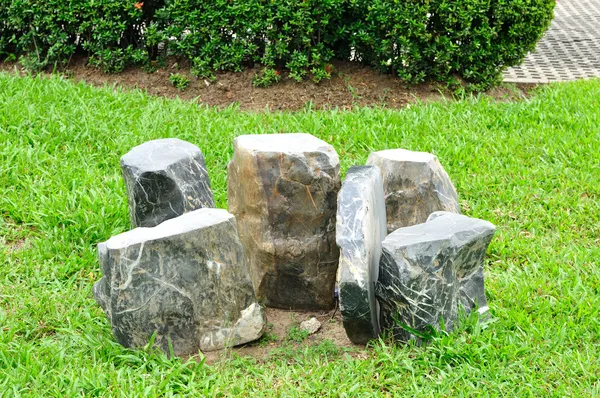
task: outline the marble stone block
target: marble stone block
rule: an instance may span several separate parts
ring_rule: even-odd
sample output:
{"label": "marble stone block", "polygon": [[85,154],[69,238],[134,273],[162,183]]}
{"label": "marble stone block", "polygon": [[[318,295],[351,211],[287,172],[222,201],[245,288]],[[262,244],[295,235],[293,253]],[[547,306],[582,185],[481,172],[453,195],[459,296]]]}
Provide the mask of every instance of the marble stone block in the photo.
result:
{"label": "marble stone block", "polygon": [[109,318],[116,341],[127,347],[141,347],[147,344],[151,336],[156,332],[155,345],[168,353],[170,343],[176,355],[187,355],[224,348],[255,340],[262,336],[265,325],[263,309],[256,301],[241,242],[238,237],[235,218],[225,210],[203,208],[166,221],[153,228],[139,228],[120,234],[98,245],[99,258],[103,276],[94,286],[94,296]]}
{"label": "marble stone block", "polygon": [[338,284],[340,308],[344,327],[349,338],[354,344],[365,344],[379,335],[379,305],[375,297],[375,284],[378,279],[382,242],[386,235],[386,214],[383,187],[380,168],[374,166],[356,166],[349,169],[338,196],[337,223],[336,242],[341,251],[338,272]]}
{"label": "marble stone block", "polygon": [[340,187],[339,158],[332,146],[309,134],[275,134],[271,135],[248,135],[237,137],[234,142],[234,156],[228,167],[228,196],[230,212],[236,216],[240,235],[246,251],[257,298],[270,307],[313,310],[334,308],[334,289],[339,253],[335,240],[336,199]]}
{"label": "marble stone block", "polygon": [[379,278],[376,288],[376,295],[381,307],[381,326],[383,330],[391,331],[397,339],[405,341],[415,336],[409,329],[399,326],[395,319],[401,324],[419,332],[427,331],[429,327],[438,328],[442,319],[447,330],[451,331],[458,318],[460,305],[468,313],[477,308],[481,315],[487,311],[487,301],[485,296],[483,266],[486,250],[495,232],[495,226],[489,222],[448,212],[436,212],[431,215],[426,223],[399,229],[386,237],[383,244]]}
{"label": "marble stone block", "polygon": [[402,149],[393,149],[371,153],[366,164],[378,166],[382,172],[387,214],[388,234],[399,228],[424,223],[430,214],[436,211],[445,211],[460,213],[457,193],[448,175],[435,155],[423,152],[415,152]]}
{"label": "marble stone block", "polygon": [[164,221],[181,215],[187,212],[206,207],[216,207],[203,155],[200,149],[193,144],[173,138],[150,141],[135,147],[121,158],[121,167],[127,190],[131,222],[133,227],[153,227]]}

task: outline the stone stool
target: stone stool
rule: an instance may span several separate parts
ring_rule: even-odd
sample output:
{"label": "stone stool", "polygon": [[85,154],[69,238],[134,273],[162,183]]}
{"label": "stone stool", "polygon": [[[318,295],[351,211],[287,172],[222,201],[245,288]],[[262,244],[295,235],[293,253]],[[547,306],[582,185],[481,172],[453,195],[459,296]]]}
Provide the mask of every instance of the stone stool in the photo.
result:
{"label": "stone stool", "polygon": [[386,235],[386,216],[381,172],[377,166],[357,166],[349,168],[338,197],[336,242],[340,249],[340,259],[338,277],[340,308],[347,336],[354,344],[365,344],[379,335],[379,305],[375,297],[375,284],[378,279],[380,258],[382,250],[382,243]]}
{"label": "stone stool", "polygon": [[166,220],[176,217],[193,210],[206,207],[213,208],[215,204],[203,155],[200,149],[193,144],[174,138],[150,141],[135,147],[121,158],[121,167],[127,190],[131,221],[132,227],[153,227]]}
{"label": "stone stool", "polygon": [[[391,331],[397,340],[404,341],[417,337],[409,329],[427,333],[428,327],[439,328],[442,319],[447,330],[452,330],[459,318],[461,306],[466,313],[476,310],[483,316],[488,310],[484,287],[484,279],[483,268],[485,255],[496,228],[490,222],[448,212],[434,212],[425,223],[399,229],[386,237],[382,244],[382,254],[380,264],[379,277],[376,287],[376,296],[381,307],[380,323],[383,330]],[[399,324],[407,325],[410,329],[402,328]]]}
{"label": "stone stool", "polygon": [[308,134],[277,134],[273,135],[247,135],[236,138],[234,142],[234,156],[228,167],[228,196],[230,212],[236,216],[240,237],[244,245],[257,298],[268,306],[289,309],[331,309],[334,305],[334,289],[339,253],[335,240],[336,200],[340,186],[339,157],[332,146]]}
{"label": "stone stool", "polygon": [[153,228],[137,228],[113,237],[98,246],[99,258],[103,276],[93,287],[94,296],[109,318],[116,341],[127,347],[143,347],[155,332],[155,344],[168,354],[170,343],[176,355],[197,355],[198,350],[209,351],[246,343],[260,338],[266,325],[263,310],[256,301],[241,242],[237,232],[235,218],[225,210],[203,208],[166,221]]}
{"label": "stone stool", "polygon": [[460,208],[456,191],[448,175],[435,155],[423,152],[415,152],[402,149],[393,149],[371,153],[366,164],[378,166],[382,172],[386,205],[388,234],[399,228],[424,223],[430,214],[436,211],[445,211],[460,213]]}

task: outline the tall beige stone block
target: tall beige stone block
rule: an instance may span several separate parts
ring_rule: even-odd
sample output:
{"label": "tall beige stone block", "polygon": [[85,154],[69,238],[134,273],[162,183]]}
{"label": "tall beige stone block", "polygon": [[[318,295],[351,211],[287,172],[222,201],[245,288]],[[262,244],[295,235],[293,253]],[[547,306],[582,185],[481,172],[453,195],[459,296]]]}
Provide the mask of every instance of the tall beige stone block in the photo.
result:
{"label": "tall beige stone block", "polygon": [[237,137],[234,143],[234,156],[228,167],[228,196],[230,212],[236,216],[240,236],[248,259],[250,272],[257,298],[267,306],[294,309],[331,309],[334,305],[334,289],[339,253],[335,240],[336,210],[336,198],[340,188],[339,157],[332,146],[309,134],[277,134],[273,135],[249,135]]}

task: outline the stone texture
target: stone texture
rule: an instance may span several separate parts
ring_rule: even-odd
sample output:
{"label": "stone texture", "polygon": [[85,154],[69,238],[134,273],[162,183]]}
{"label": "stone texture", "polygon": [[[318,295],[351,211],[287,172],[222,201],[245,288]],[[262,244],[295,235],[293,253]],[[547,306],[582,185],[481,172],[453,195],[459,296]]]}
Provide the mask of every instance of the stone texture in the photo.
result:
{"label": "stone texture", "polygon": [[199,148],[192,144],[178,139],[171,138],[150,141],[135,147],[121,158],[121,166],[127,190],[131,221],[132,227],[153,227],[164,221],[181,215],[187,212],[202,208],[215,206],[212,192],[203,154]]}
{"label": "stone texture", "polygon": [[308,134],[241,135],[234,142],[234,156],[228,167],[228,190],[229,208],[238,221],[239,231],[249,262],[249,267],[257,297],[269,307],[313,310],[334,308],[334,287],[339,254],[335,241],[336,198],[340,187],[339,158],[332,146]]}
{"label": "stone texture", "polygon": [[309,335],[315,334],[321,327],[321,322],[319,321],[314,317],[313,317],[308,320],[301,322],[300,327],[300,329],[309,332]]}
{"label": "stone texture", "polygon": [[460,208],[456,191],[448,175],[435,155],[423,152],[415,152],[402,149],[394,149],[371,153],[367,161],[368,165],[378,166],[382,170],[387,216],[388,234],[399,228],[424,223],[430,214],[436,211],[445,211],[460,213]]}
{"label": "stone texture", "polygon": [[338,283],[340,306],[344,327],[349,338],[354,344],[365,344],[379,335],[379,306],[375,297],[375,284],[378,278],[380,257],[382,248],[381,244],[386,235],[386,218],[383,187],[380,168],[373,166],[350,167],[338,196],[336,244],[340,247],[340,258],[338,272]]}
{"label": "stone texture", "polygon": [[223,209],[200,209],[166,221],[153,228],[138,228],[113,237],[107,241],[98,245],[99,258],[103,276],[93,287],[94,296],[110,320],[115,339],[126,347],[140,347],[145,345],[152,334],[156,332],[155,344],[167,353],[170,340],[176,355],[196,354],[198,350],[209,351],[244,343],[257,339],[262,335],[265,324],[263,309],[256,302],[241,243],[238,237],[235,218]]}
{"label": "stone texture", "polygon": [[442,318],[447,330],[451,330],[458,317],[460,303],[467,313],[478,307],[481,314],[488,310],[484,289],[483,263],[486,251],[495,231],[495,226],[489,222],[447,212],[436,212],[431,215],[426,223],[399,229],[385,238],[383,245],[379,278],[376,288],[376,294],[381,306],[381,327],[385,330],[391,330],[397,339],[405,341],[415,336],[396,324],[394,316],[403,324],[418,331],[426,331],[428,326],[438,328]]}

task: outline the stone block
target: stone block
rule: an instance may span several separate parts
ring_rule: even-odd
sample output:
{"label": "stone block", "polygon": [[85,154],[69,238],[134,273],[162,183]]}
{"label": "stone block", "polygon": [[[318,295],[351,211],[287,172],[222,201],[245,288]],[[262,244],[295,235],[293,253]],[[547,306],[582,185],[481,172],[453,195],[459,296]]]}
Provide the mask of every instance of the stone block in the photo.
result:
{"label": "stone block", "polygon": [[435,155],[423,152],[415,152],[402,149],[393,149],[371,153],[366,164],[378,166],[382,170],[387,216],[388,234],[399,228],[424,223],[430,214],[436,211],[447,211],[461,214],[457,193],[448,175]]}
{"label": "stone block", "polygon": [[176,355],[196,354],[198,350],[209,351],[249,342],[261,338],[265,325],[263,309],[256,301],[241,242],[238,236],[235,218],[225,210],[203,208],[169,220],[153,228],[138,228],[113,237],[97,246],[103,276],[93,287],[94,296],[109,318],[116,341],[127,347],[143,347],[151,337],[156,332],[155,345],[168,353],[170,342]]}
{"label": "stone block", "polygon": [[402,324],[417,331],[425,331],[430,327],[438,328],[442,319],[447,330],[452,330],[458,318],[460,305],[468,313],[477,307],[482,314],[488,309],[485,295],[483,267],[485,254],[495,231],[495,226],[489,222],[448,212],[436,212],[431,215],[426,223],[399,229],[387,236],[382,245],[383,249],[380,264],[380,272],[375,294],[381,306],[381,315],[380,320],[382,329],[391,331],[397,339],[405,341],[415,336],[409,330],[398,325],[395,318]]}
{"label": "stone block", "polygon": [[214,208],[215,204],[210,182],[203,155],[200,149],[193,144],[173,138],[150,141],[135,147],[121,158],[121,167],[127,190],[131,222],[133,227],[153,227],[164,221],[200,208]]}
{"label": "stone block", "polygon": [[340,187],[339,158],[332,146],[309,134],[275,134],[271,135],[248,135],[237,137],[234,142],[234,156],[228,167],[228,196],[230,212],[236,216],[242,241],[246,250],[249,266],[257,297],[269,307],[313,310],[334,308],[334,289],[339,253],[335,241],[335,222],[337,195]]}
{"label": "stone block", "polygon": [[338,271],[338,283],[340,307],[344,327],[349,338],[354,344],[365,344],[379,335],[379,305],[375,297],[375,284],[378,279],[382,242],[386,235],[386,214],[383,187],[380,168],[374,166],[358,166],[349,168],[338,197],[336,242],[340,250],[340,259]]}

